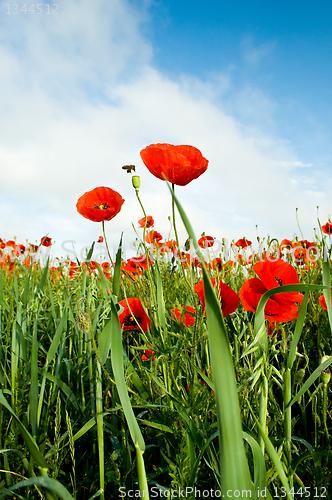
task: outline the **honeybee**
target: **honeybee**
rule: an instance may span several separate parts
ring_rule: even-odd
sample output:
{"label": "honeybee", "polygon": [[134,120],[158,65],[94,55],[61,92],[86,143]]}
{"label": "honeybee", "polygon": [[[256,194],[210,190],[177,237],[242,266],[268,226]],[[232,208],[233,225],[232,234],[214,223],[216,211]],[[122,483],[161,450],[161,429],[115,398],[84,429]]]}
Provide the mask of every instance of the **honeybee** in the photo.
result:
{"label": "honeybee", "polygon": [[135,173],[135,165],[124,165],[122,168],[122,169],[127,171],[127,173],[131,173],[133,170]]}

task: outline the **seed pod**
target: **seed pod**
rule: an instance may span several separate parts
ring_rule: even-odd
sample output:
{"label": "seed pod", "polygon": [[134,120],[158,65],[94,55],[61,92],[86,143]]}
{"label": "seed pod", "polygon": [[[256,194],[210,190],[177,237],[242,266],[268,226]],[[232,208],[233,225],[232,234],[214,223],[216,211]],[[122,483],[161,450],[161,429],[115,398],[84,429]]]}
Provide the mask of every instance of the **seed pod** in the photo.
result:
{"label": "seed pod", "polygon": [[[331,375],[331,374],[330,370],[326,369],[328,370],[323,371],[321,375],[321,379],[325,387],[326,386],[327,386],[330,381]],[[330,359],[330,356],[326,356],[326,355],[321,358],[320,364],[322,364],[329,359]]]}
{"label": "seed pod", "polygon": [[140,187],[140,177],[136,175],[132,177],[132,184],[135,189],[139,189]]}

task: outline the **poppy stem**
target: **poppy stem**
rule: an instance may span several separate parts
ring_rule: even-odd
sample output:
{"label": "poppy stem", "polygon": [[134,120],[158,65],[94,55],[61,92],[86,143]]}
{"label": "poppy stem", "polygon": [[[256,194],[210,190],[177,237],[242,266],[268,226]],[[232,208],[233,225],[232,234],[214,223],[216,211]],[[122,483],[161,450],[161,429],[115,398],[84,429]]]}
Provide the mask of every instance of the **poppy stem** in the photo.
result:
{"label": "poppy stem", "polygon": [[102,229],[105,243],[108,255],[111,263],[114,269],[114,263],[112,259],[108,245],[107,239],[106,237],[104,221],[102,221]]}
{"label": "poppy stem", "polygon": [[[182,270],[183,276],[185,276],[184,266],[181,253],[180,252],[180,248],[178,235],[176,226],[175,215],[175,203],[174,196],[172,196],[172,211],[173,227],[176,241],[177,245],[177,251],[178,257],[180,261],[180,265]],[[174,194],[175,192],[175,186],[173,182],[172,184],[172,190]]]}
{"label": "poppy stem", "polygon": [[146,258],[147,267],[147,271],[149,276],[150,285],[151,289],[152,301],[155,306],[156,317],[162,341],[165,347],[165,342],[163,337],[162,332],[159,313],[157,303],[155,292],[153,279],[151,274],[151,270],[149,256],[146,244],[145,235],[146,237],[147,219],[147,215],[139,195],[139,191],[138,188],[135,188],[136,196],[142,209],[145,219],[143,233],[143,242]]}

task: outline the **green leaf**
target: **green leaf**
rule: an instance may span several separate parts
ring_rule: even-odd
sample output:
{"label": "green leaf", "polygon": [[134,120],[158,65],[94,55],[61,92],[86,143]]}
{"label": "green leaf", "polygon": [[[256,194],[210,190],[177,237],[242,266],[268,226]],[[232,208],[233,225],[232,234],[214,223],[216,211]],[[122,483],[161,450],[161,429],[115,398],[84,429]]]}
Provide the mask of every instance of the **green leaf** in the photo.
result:
{"label": "green leaf", "polygon": [[122,244],[123,234],[122,232],[116,256],[116,260],[115,264],[113,282],[113,293],[115,297],[118,297],[120,292],[120,280],[121,266],[122,248]]}
{"label": "green leaf", "polygon": [[123,351],[122,344],[122,335],[120,323],[115,305],[111,296],[111,309],[112,313],[111,320],[111,360],[115,382],[121,403],[129,429],[131,437],[135,445],[139,446],[140,450],[144,451],[145,447],[144,440],[134,414],[129,397],[124,375]]}
{"label": "green leaf", "polygon": [[306,291],[299,310],[298,317],[295,328],[291,343],[290,349],[287,360],[287,368],[292,369],[295,358],[297,346],[300,338],[304,323],[307,309],[309,295],[309,291]]}
{"label": "green leaf", "polygon": [[249,443],[252,451],[254,462],[254,489],[255,493],[258,489],[261,491],[266,488],[267,484],[266,478],[266,474],[265,459],[261,449],[257,441],[250,435],[244,432],[243,431],[243,436],[245,440]]}
{"label": "green leaf", "polygon": [[49,261],[50,257],[48,256],[46,263],[41,280],[40,281],[38,288],[39,291],[43,291],[47,278],[49,266]]}
{"label": "green leaf", "polygon": [[3,394],[2,390],[0,388],[0,403],[8,410],[15,420],[26,445],[28,448],[36,463],[41,467],[47,469],[50,467],[41,453],[35,441],[31,435],[25,427],[20,421],[11,407],[8,403]]}
{"label": "green leaf", "polygon": [[332,355],[330,358],[323,363],[318,366],[317,368],[306,381],[299,391],[290,402],[289,405],[287,405],[286,409],[293,405],[309,388],[317,379],[321,374],[322,372],[326,370],[328,366],[332,363]]}
{"label": "green leaf", "polygon": [[39,477],[35,477],[21,481],[7,489],[7,490],[0,495],[0,499],[4,498],[11,492],[21,488],[25,488],[29,486],[33,486],[33,485],[44,488],[47,490],[50,490],[58,495],[63,500],[74,500],[66,488],[58,481],[54,479],[47,477],[41,476]]}

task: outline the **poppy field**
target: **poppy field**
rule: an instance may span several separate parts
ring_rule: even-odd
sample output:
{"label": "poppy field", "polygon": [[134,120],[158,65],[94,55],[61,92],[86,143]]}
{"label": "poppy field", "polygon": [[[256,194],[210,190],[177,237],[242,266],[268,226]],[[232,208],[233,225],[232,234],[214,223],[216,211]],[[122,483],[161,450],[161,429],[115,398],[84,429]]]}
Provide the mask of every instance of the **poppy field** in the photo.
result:
{"label": "poppy field", "polygon": [[[215,253],[216,237],[204,234],[197,238],[181,205],[181,189],[206,172],[208,161],[195,147],[153,144],[140,151],[144,166],[169,190],[173,238],[166,241],[147,212],[140,194],[140,179],[132,165],[126,166],[131,176],[133,192],[142,211],[142,218],[135,222],[137,255],[123,261],[121,234],[116,257],[100,262],[93,260],[94,241],[84,261],[65,258],[55,264],[50,257],[41,259],[43,249],[52,249],[52,237],[42,236],[39,245],[0,240],[0,498],[44,499],[187,498],[331,498],[332,453],[330,444],[331,420],[331,394],[330,381],[332,312],[331,301],[331,221],[320,225],[313,239],[258,239],[254,244],[244,237],[228,243],[223,239]],[[126,200],[110,187],[97,187],[83,194],[76,203],[77,215],[101,225],[99,242],[108,250],[107,228]],[[182,219],[189,239],[179,242],[177,224]]]}

